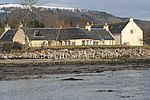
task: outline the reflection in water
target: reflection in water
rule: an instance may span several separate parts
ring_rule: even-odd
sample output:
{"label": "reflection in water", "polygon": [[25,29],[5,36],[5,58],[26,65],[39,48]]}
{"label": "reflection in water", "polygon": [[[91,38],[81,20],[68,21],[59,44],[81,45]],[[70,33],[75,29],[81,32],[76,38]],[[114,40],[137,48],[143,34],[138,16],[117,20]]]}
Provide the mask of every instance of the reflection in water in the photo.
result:
{"label": "reflection in water", "polygon": [[[124,70],[122,71],[108,71],[101,73],[89,73],[75,74],[55,75],[43,76],[46,78],[40,79],[27,80],[7,81],[0,81],[0,100],[130,100],[149,100],[150,98],[149,93],[150,95],[150,70]],[[62,79],[83,79],[81,80],[66,80],[68,81]]]}

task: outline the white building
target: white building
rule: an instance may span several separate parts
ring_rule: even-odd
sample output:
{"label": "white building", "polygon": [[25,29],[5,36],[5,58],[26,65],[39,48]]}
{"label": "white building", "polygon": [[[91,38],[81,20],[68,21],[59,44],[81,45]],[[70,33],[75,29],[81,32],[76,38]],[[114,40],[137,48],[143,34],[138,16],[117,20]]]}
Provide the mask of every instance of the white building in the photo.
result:
{"label": "white building", "polygon": [[142,42],[143,38],[143,32],[141,28],[135,23],[133,18],[131,17],[130,16],[129,21],[120,23],[111,24],[107,27],[110,27],[108,28],[109,30],[113,35],[115,40],[115,44],[118,45],[124,45],[139,46],[143,46],[143,40]]}

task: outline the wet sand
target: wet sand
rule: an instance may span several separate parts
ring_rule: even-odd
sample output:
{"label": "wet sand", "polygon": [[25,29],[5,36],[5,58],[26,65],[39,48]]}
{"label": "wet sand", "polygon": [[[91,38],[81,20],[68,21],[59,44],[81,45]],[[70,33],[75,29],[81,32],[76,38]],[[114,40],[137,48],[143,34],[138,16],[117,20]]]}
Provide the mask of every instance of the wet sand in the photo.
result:
{"label": "wet sand", "polygon": [[[11,59],[7,59],[5,60],[0,60],[0,80],[12,80],[23,79],[42,78],[43,75],[60,74],[67,74],[90,73],[100,73],[105,71],[109,71],[126,70],[138,70],[150,68],[150,59],[110,59],[92,60],[57,60],[53,61],[48,59],[17,59],[9,60]],[[34,77],[35,76],[37,77]]]}

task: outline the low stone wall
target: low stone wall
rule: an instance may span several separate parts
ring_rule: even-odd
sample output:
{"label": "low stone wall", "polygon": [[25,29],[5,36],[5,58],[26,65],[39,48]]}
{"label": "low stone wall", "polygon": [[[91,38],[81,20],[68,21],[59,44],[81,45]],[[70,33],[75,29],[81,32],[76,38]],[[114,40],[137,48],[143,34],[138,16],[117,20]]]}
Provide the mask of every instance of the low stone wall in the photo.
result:
{"label": "low stone wall", "polygon": [[150,58],[150,49],[140,48],[116,48],[118,49],[110,48],[87,48],[85,49],[59,49],[53,50],[55,49],[50,49],[38,51],[31,52],[31,51],[26,52],[22,52],[10,53],[9,54],[5,53],[1,53],[0,56],[1,59],[33,59],[43,59],[60,60],[78,60],[83,59],[87,60],[94,59],[98,60],[101,59],[116,59],[137,58],[141,59],[144,58]]}

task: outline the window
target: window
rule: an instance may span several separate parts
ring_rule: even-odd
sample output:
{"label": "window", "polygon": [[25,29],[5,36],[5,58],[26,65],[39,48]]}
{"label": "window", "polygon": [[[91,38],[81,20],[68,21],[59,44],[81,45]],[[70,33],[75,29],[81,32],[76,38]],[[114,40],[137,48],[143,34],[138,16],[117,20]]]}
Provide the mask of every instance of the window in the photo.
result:
{"label": "window", "polygon": [[87,42],[86,45],[89,45],[89,40],[85,41]]}
{"label": "window", "polygon": [[130,33],[133,34],[133,30],[130,30]]}
{"label": "window", "polygon": [[103,45],[105,45],[105,41],[104,40],[102,41]]}
{"label": "window", "polygon": [[85,40],[82,40],[82,45],[85,45]]}
{"label": "window", "polygon": [[68,41],[68,45],[71,45],[71,43],[72,42]]}
{"label": "window", "polygon": [[39,30],[35,30],[34,33],[34,37],[44,37],[42,33],[41,34]]}
{"label": "window", "polygon": [[67,46],[67,41],[63,41],[65,42],[65,46]]}
{"label": "window", "polygon": [[72,42],[72,45],[75,45],[75,42]]}
{"label": "window", "polygon": [[62,47],[63,42],[62,44],[62,41],[59,41],[59,43]]}
{"label": "window", "polygon": [[94,45],[98,45],[98,42],[96,41],[94,41]]}
{"label": "window", "polygon": [[129,45],[129,42],[124,42],[123,45]]}
{"label": "window", "polygon": [[48,41],[48,45],[51,46],[52,46],[52,41]]}

